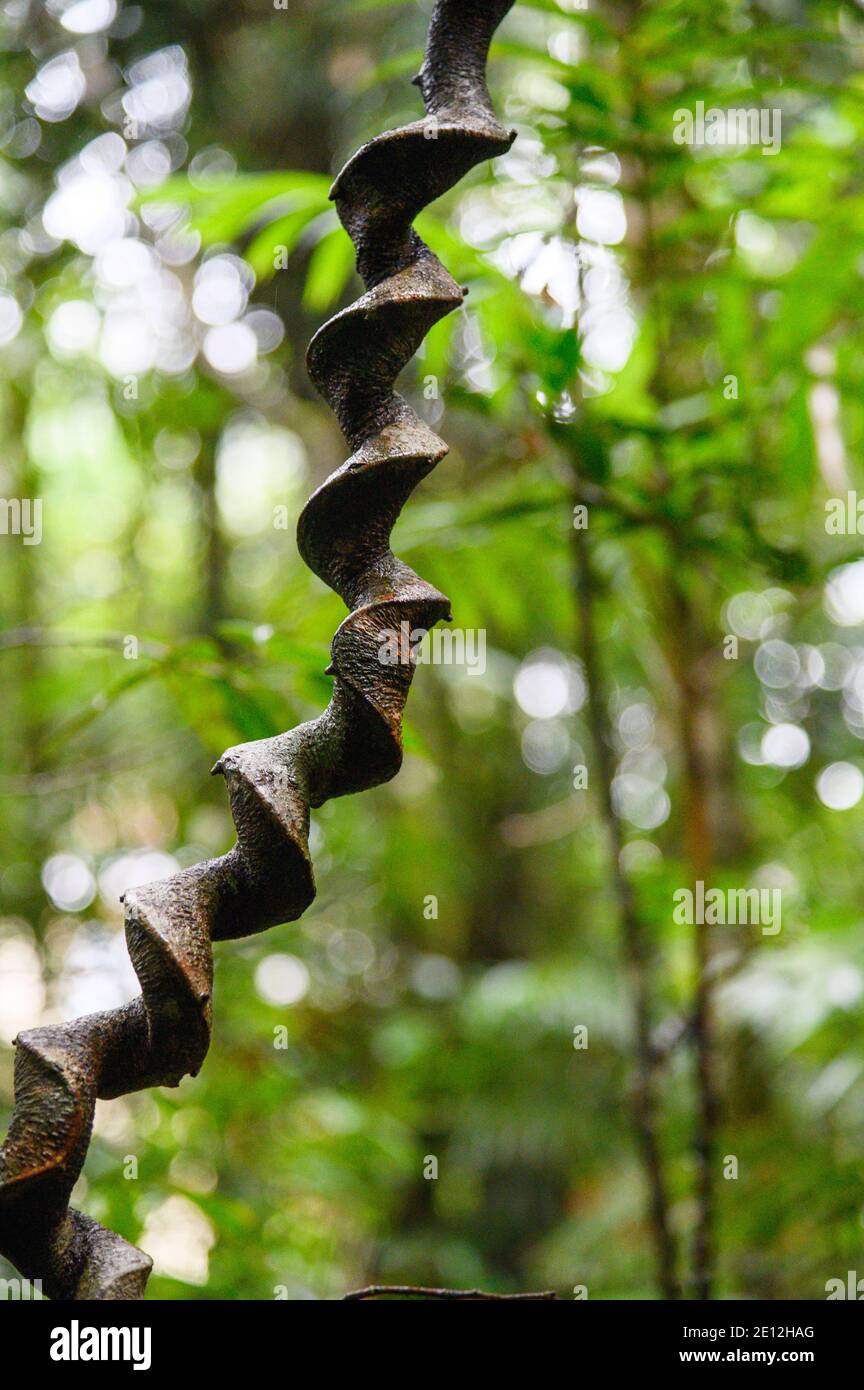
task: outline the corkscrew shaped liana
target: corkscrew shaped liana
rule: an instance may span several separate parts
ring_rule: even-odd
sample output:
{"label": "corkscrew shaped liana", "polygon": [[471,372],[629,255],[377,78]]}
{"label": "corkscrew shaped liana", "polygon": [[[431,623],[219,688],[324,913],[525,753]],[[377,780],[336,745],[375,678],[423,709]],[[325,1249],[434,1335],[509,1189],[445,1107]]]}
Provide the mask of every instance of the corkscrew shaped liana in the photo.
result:
{"label": "corkscrew shaped liana", "polygon": [[350,611],[332,641],[333,698],[319,718],[276,737],[230,748],[213,769],[225,777],[238,839],[230,853],[125,895],[125,934],[142,994],[124,1007],[23,1033],[16,1039],[14,1114],[0,1157],[0,1252],[54,1299],[141,1299],[152,1264],[148,1255],[67,1204],[86,1157],[97,1098],[112,1098],[153,1086],[174,1085],[200,1069],[208,1047],[211,1021],[212,941],[239,938],[300,917],[315,895],[307,842],[310,807],[388,781],[401,767],[401,717],[413,673],[411,663],[382,664],[379,654],[388,632],[429,627],[449,615],[449,601],[391,553],[390,532],[409,494],[448,449],[392,388],[432,324],[462,303],[463,291],[412,229],[413,217],[479,162],[506,151],[514,138],[495,119],[484,76],[490,38],[514,0],[439,0],[433,11],[424,62],[415,82],[421,89],[427,118],[371,140],[350,159],[331,189],[339,217],[354,242],[366,293],[319,329],[308,350],[311,381],[334,410],[353,453],[310,498],[298,522],[298,546],[307,565],[342,597]]}

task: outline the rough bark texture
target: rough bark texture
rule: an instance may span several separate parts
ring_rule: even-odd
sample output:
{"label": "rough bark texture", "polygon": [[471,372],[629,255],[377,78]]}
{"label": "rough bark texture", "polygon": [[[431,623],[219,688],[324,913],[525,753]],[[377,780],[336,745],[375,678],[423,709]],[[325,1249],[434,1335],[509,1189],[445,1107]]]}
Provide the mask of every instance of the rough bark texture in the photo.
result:
{"label": "rough bark texture", "polygon": [[332,190],[340,218],[354,241],[367,293],[319,330],[307,354],[310,377],[337,415],[353,454],[309,500],[298,524],[298,544],[304,560],[352,609],[332,642],[333,697],[322,716],[285,734],[228,749],[213,769],[226,779],[238,841],[230,853],[125,895],[125,938],[143,993],[125,1007],[24,1033],[16,1040],[15,1113],[0,1158],[0,1252],[55,1299],[134,1299],[142,1297],[152,1262],[147,1255],[67,1204],[89,1146],[95,1102],[157,1085],[175,1085],[202,1066],[211,1035],[212,941],[239,938],[299,917],[315,897],[307,840],[310,807],[392,779],[401,764],[401,720],[414,666],[381,664],[378,654],[386,634],[404,621],[416,630],[449,616],[449,601],[392,555],[389,544],[391,528],[411,491],[448,450],[392,387],[431,325],[462,302],[463,292],[412,230],[412,218],[480,161],[507,150],[513,138],[495,120],[483,74],[491,35],[514,0],[439,0],[432,19],[425,60],[418,78],[428,119],[378,137],[359,150],[339,175]]}

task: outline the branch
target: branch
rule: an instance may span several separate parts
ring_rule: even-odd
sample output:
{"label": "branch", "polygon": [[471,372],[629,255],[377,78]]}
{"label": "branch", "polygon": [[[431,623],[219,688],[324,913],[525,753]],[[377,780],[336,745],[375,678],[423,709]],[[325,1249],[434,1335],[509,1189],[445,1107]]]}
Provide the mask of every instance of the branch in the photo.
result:
{"label": "branch", "polygon": [[404,1285],[387,1286],[383,1285],[371,1285],[344,1295],[343,1301],[360,1301],[380,1297],[411,1297],[446,1300],[503,1301],[559,1301],[556,1292],[552,1290],[509,1294],[494,1293],[477,1290],[460,1290]]}
{"label": "branch", "polygon": [[[672,655],[679,695],[678,717],[682,747],[686,796],[686,843],[692,881],[710,882],[714,850],[714,825],[708,802],[714,785],[713,767],[704,736],[705,720],[710,711],[708,690],[700,677],[700,640],[691,600],[674,572],[670,576],[671,607],[669,631],[676,633]],[[715,986],[710,925],[696,922],[693,941],[695,985],[691,1032],[695,1056],[697,1107],[694,1141],[697,1164],[696,1222],[693,1237],[694,1285],[697,1299],[707,1302],[713,1295],[715,1253],[715,1154],[720,1111],[714,1052],[714,990]],[[678,563],[674,551],[669,561],[673,567]]]}
{"label": "branch", "polygon": [[354,242],[367,293],[319,329],[306,359],[311,380],[338,417],[352,455],[309,499],[298,523],[298,547],[305,563],[341,597],[350,611],[331,642],[333,697],[320,717],[287,733],[227,750],[212,770],[225,777],[238,841],[228,854],[126,893],[126,941],[143,994],[126,1006],[72,1022],[29,1030],[16,1039],[15,1112],[0,1157],[0,1250],[29,1278],[39,1278],[51,1299],[141,1299],[153,1263],[147,1255],[67,1204],[86,1156],[97,1101],[158,1085],[178,1085],[186,1074],[197,1074],[208,1050],[212,1015],[213,940],[238,939],[299,918],[315,897],[308,843],[310,812],[332,798],[374,787],[396,776],[402,761],[401,719],[415,668],[410,660],[381,661],[393,632],[424,628],[449,617],[450,601],[392,554],[389,534],[411,492],[447,453],[447,447],[392,388],[433,324],[463,303],[463,291],[413,231],[413,218],[477,164],[507,152],[515,136],[496,121],[484,76],[490,37],[514,0],[437,0],[419,83],[427,119],[381,135],[358,150],[337,178],[332,191],[339,217]]}
{"label": "branch", "polygon": [[572,529],[575,567],[575,582],[581,629],[581,651],[588,687],[587,711],[600,782],[599,796],[608,839],[612,880],[633,1005],[636,1055],[633,1115],[636,1137],[650,1197],[650,1219],[660,1287],[666,1300],[678,1299],[679,1289],[676,1268],[676,1248],[669,1217],[669,1202],[658,1133],[654,1051],[651,1032],[650,977],[650,950],[631,884],[620,863],[623,841],[620,824],[611,795],[614,769],[604,673],[595,627],[595,587],[588,530]]}

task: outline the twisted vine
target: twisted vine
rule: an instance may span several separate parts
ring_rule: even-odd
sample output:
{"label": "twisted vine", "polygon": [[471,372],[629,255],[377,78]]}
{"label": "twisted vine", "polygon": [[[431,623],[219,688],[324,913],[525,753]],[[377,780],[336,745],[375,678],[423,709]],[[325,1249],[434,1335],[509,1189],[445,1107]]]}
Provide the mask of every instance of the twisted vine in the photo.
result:
{"label": "twisted vine", "polygon": [[243,937],[301,916],[315,895],[308,845],[310,807],[390,780],[401,766],[401,718],[413,674],[412,663],[384,665],[378,655],[386,634],[406,622],[412,630],[449,618],[449,600],[393,555],[389,542],[392,527],[412,490],[448,449],[392,388],[432,324],[462,303],[463,292],[410,225],[419,211],[457,182],[474,164],[508,150],[513,138],[495,119],[484,77],[490,37],[514,0],[437,0],[423,64],[417,77],[427,118],[379,136],[358,150],[336,179],[330,194],[353,242],[367,293],[320,328],[308,350],[309,377],[336,415],[353,454],[309,499],[298,523],[298,548],[307,565],[342,597],[350,611],[331,641],[333,696],[321,716],[280,736],[230,748],[212,769],[226,780],[238,840],[231,852],[125,895],[125,935],[142,994],[125,1006],[60,1025],[30,1029],[16,1038],[15,1111],[0,1156],[0,1252],[54,1299],[141,1299],[153,1263],[145,1253],[68,1204],[91,1139],[95,1102],[198,1074],[209,1045],[212,1007],[212,942]]}

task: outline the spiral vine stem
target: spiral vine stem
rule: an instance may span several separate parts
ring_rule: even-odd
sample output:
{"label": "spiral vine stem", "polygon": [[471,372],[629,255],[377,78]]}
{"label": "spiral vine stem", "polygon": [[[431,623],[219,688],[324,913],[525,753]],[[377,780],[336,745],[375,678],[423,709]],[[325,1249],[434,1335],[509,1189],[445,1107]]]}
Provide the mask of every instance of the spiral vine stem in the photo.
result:
{"label": "spiral vine stem", "polygon": [[125,895],[125,935],[142,994],[125,1006],[62,1024],[27,1030],[16,1039],[15,1110],[0,1156],[0,1252],[54,1299],[140,1299],[153,1264],[146,1254],[68,1204],[90,1142],[96,1100],[178,1082],[201,1068],[211,1037],[212,941],[241,938],[300,916],[315,897],[308,842],[310,808],[392,779],[401,765],[401,720],[414,666],[379,661],[383,635],[405,622],[415,630],[449,617],[449,601],[393,555],[389,541],[393,525],[412,490],[448,450],[393,387],[432,324],[462,303],[463,291],[414,232],[413,217],[479,162],[506,151],[514,138],[496,120],[486,86],[485,67],[491,36],[514,0],[437,0],[418,77],[427,118],[379,136],[358,150],[338,176],[330,194],[353,242],[367,293],[320,328],[309,346],[308,369],[314,385],[334,410],[353,454],[310,498],[298,522],[298,546],[307,565],[342,597],[351,611],[332,639],[333,698],[320,717],[279,736],[230,748],[212,770],[225,778],[238,839],[231,852]]}

